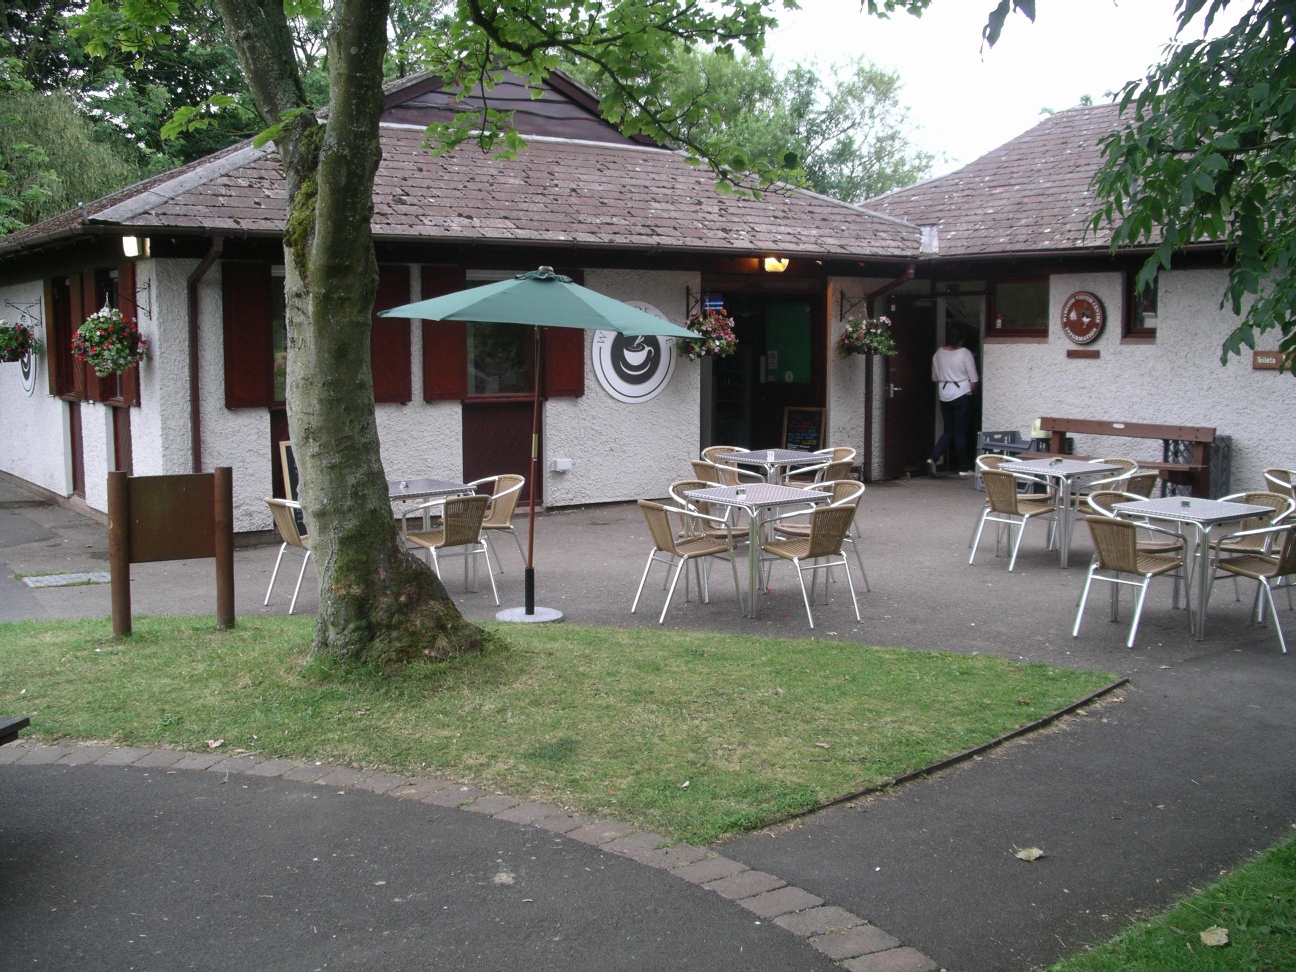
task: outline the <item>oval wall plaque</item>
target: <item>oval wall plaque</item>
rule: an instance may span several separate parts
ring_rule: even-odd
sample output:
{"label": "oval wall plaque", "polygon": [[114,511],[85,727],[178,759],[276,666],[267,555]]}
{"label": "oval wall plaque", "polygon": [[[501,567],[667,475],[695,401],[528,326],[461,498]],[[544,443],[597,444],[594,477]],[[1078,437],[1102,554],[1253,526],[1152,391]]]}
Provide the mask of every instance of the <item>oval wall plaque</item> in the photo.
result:
{"label": "oval wall plaque", "polygon": [[1087,292],[1076,292],[1069,296],[1064,303],[1062,311],[1062,328],[1064,333],[1072,342],[1082,345],[1089,344],[1101,334],[1105,324],[1105,312],[1101,300],[1094,294]]}
{"label": "oval wall plaque", "polygon": [[[592,345],[593,369],[600,384],[607,393],[618,401],[634,404],[649,401],[662,391],[672,376],[676,359],[674,338],[653,336],[634,337],[621,335],[614,331],[602,330],[595,332]],[[631,306],[664,320],[668,320],[665,314],[651,304],[637,301],[627,301]]]}

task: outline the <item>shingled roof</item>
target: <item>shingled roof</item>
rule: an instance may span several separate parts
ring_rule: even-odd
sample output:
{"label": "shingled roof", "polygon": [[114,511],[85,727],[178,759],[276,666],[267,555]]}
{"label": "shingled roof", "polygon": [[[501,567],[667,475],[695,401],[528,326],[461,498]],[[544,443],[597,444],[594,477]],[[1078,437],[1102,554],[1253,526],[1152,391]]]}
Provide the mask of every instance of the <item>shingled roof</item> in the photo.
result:
{"label": "shingled roof", "polygon": [[1099,139],[1118,128],[1118,107],[1110,105],[1061,111],[1026,132],[953,173],[883,195],[863,204],[866,208],[920,225],[937,225],[939,256],[981,255],[1105,248],[1110,244],[1110,229],[1086,232],[1097,203],[1089,184],[1100,162]]}
{"label": "shingled roof", "polygon": [[[425,148],[422,125],[383,123],[380,134],[384,155],[375,179],[373,229],[375,240],[554,245],[744,254],[770,253],[803,258],[916,258],[920,234],[916,226],[805,191],[768,192],[759,200],[718,193],[706,168],[690,166],[681,152],[624,141],[562,138],[524,132],[529,147],[514,160],[497,160],[470,145],[436,157]],[[85,222],[138,235],[183,231],[274,236],[282,231],[285,216],[284,179],[273,145],[258,149],[247,142],[88,205],[84,214],[74,211],[28,228],[0,241],[0,253],[77,232]],[[431,93],[423,80],[407,89],[426,112]],[[396,106],[389,95],[388,118]]]}

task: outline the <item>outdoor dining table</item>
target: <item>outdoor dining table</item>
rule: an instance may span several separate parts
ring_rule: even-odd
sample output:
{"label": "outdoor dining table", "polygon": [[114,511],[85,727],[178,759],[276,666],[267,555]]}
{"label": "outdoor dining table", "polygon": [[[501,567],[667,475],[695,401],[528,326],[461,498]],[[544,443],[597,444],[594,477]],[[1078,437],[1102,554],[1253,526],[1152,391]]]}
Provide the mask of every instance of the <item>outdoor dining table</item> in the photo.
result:
{"label": "outdoor dining table", "polygon": [[1060,567],[1064,569],[1069,567],[1069,548],[1072,534],[1073,520],[1071,513],[1072,481],[1078,477],[1119,471],[1123,467],[1113,464],[1054,458],[1007,463],[1001,465],[1000,470],[1015,474],[1020,472],[1059,480],[1057,539],[1060,552]]}
{"label": "outdoor dining table", "polygon": [[753,484],[746,486],[716,487],[684,493],[689,500],[743,509],[749,513],[748,535],[749,545],[749,593],[746,616],[756,617],[755,593],[760,583],[761,532],[764,526],[764,513],[782,506],[819,504],[832,501],[832,496],[822,492],[775,484]]}
{"label": "outdoor dining table", "polygon": [[[432,478],[388,480],[389,498],[392,503],[461,495],[474,491],[465,483]],[[430,527],[429,512],[426,508],[423,513],[424,530]],[[402,515],[402,533],[404,530],[404,519]]]}
{"label": "outdoor dining table", "polygon": [[717,454],[717,461],[732,464],[753,466],[763,470],[766,482],[773,484],[780,478],[780,470],[799,465],[810,465],[828,462],[830,456],[785,449],[758,449],[744,452]]}
{"label": "outdoor dining table", "polygon": [[1199,498],[1167,497],[1113,504],[1113,510],[1122,515],[1137,519],[1141,518],[1191,524],[1196,528],[1197,540],[1195,553],[1196,561],[1197,600],[1190,615],[1195,641],[1204,640],[1207,592],[1209,588],[1211,531],[1215,527],[1271,514],[1273,510],[1269,507]]}

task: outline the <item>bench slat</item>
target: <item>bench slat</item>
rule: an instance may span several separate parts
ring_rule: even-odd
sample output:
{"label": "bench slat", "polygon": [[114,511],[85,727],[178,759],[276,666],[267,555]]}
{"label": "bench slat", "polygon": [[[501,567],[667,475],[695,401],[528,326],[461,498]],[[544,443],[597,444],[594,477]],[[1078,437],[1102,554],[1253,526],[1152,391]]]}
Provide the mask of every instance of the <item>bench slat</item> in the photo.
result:
{"label": "bench slat", "polygon": [[1118,436],[1122,437],[1185,441],[1197,443],[1214,443],[1217,430],[1213,427],[1104,421],[1096,420],[1053,417],[1043,417],[1041,421],[1041,428],[1051,432]]}

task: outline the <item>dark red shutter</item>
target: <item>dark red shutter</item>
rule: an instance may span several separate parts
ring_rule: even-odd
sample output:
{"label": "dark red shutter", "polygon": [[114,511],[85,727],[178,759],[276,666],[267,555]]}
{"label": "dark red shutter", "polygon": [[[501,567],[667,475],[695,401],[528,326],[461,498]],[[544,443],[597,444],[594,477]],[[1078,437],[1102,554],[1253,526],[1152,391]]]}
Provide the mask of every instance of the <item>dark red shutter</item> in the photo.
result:
{"label": "dark red shutter", "polygon": [[[118,266],[118,280],[119,308],[125,317],[139,325],[139,310],[137,302],[137,292],[136,263],[126,262]],[[139,365],[135,364],[121,374],[119,384],[119,396],[114,403],[128,406],[140,406],[140,394]],[[149,354],[156,353],[156,349],[150,348]]]}
{"label": "dark red shutter", "polygon": [[270,289],[272,282],[269,263],[223,262],[222,267],[224,366],[226,408],[267,407],[273,403],[273,360]]}
{"label": "dark red shutter", "polygon": [[[84,271],[80,276],[81,283],[80,290],[81,302],[79,308],[74,309],[73,328],[74,333],[86,319],[103,306],[97,285],[95,271]],[[83,398],[92,402],[101,402],[103,397],[100,381],[93,368],[87,363],[78,360],[81,379],[78,390]]]}
{"label": "dark red shutter", "polygon": [[[467,325],[461,322],[424,321],[422,325],[424,401],[463,400],[468,394],[467,371]],[[466,285],[466,274],[462,268],[423,266],[422,271],[421,299],[427,299],[464,289]]]}
{"label": "dark red shutter", "polygon": [[402,318],[379,318],[377,312],[410,302],[410,270],[403,266],[380,267],[379,282],[371,328],[371,362],[375,403],[391,402],[408,403],[412,397],[411,356],[411,320]]}
{"label": "dark red shutter", "polygon": [[585,389],[585,348],[586,332],[582,329],[550,327],[545,329],[544,339],[545,353],[545,394],[549,397],[582,397]]}

